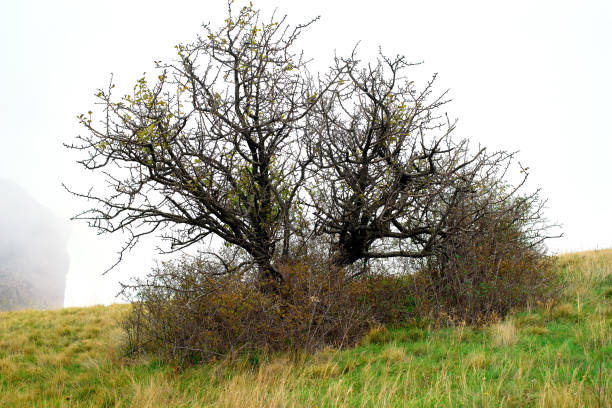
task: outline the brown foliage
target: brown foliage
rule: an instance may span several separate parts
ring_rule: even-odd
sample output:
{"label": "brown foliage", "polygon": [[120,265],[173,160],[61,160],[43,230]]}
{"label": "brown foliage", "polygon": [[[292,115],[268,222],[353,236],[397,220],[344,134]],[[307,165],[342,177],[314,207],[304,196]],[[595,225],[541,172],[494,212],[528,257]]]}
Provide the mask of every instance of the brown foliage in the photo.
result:
{"label": "brown foliage", "polygon": [[539,227],[531,224],[535,201],[503,197],[496,201],[489,197],[485,201],[474,200],[454,213],[451,223],[453,231],[431,257],[421,262],[416,273],[390,275],[368,269],[363,274],[338,267],[315,246],[309,254],[291,262],[277,263],[276,268],[282,276],[282,283],[273,282],[263,286],[256,266],[231,273],[232,265],[226,262],[222,271],[204,259],[191,260],[184,258],[179,262],[161,264],[147,279],[125,289],[133,295],[134,309],[124,324],[130,349],[136,351],[148,350],[183,363],[195,362],[238,353],[305,349],[312,350],[325,346],[341,347],[353,344],[371,329],[380,325],[398,325],[419,317],[432,318],[441,323],[465,322],[479,324],[498,319],[514,309],[550,299],[561,287],[552,267],[552,259],[546,255],[539,241],[528,235]]}
{"label": "brown foliage", "polygon": [[561,285],[552,267],[553,258],[547,256],[539,241],[532,240],[529,234],[539,227],[531,224],[535,201],[520,199],[505,199],[493,205],[491,200],[482,208],[475,202],[454,215],[456,231],[444,244],[436,256],[429,258],[415,276],[414,288],[418,298],[418,312],[437,319],[442,318],[457,322],[482,323],[503,317],[511,310],[549,299],[558,293]]}
{"label": "brown foliage", "polygon": [[128,348],[132,351],[152,351],[182,363],[195,362],[235,353],[242,353],[262,350],[269,351],[304,349],[311,350],[327,345],[338,347],[354,344],[372,325],[392,322],[406,316],[408,308],[401,309],[407,301],[400,299],[408,294],[408,285],[396,285],[391,278],[374,278],[347,280],[342,270],[304,260],[279,268],[285,277],[284,283],[276,293],[263,292],[255,279],[239,274],[215,276],[198,267],[199,263],[184,259],[179,263],[163,263],[147,279],[129,287],[133,296],[133,311],[123,324],[128,336]]}

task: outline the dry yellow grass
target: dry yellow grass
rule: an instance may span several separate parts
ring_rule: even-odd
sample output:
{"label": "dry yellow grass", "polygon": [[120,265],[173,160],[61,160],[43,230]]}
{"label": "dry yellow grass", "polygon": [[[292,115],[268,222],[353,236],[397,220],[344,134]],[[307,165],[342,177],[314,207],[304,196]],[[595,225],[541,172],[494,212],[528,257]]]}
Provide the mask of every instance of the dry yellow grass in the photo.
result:
{"label": "dry yellow grass", "polygon": [[493,344],[498,347],[506,347],[514,345],[519,340],[518,331],[514,323],[510,318],[504,321],[496,324],[491,327],[492,338]]}
{"label": "dry yellow grass", "polygon": [[567,285],[566,294],[572,297],[577,301],[577,305],[580,305],[580,297],[588,296],[594,286],[612,275],[612,249],[603,249],[605,250],[588,251],[573,253],[563,254],[558,257],[559,261],[559,265],[563,270]]}
{"label": "dry yellow grass", "polygon": [[466,360],[469,367],[475,370],[480,370],[487,367],[489,364],[486,354],[483,352],[476,352],[468,356]]}
{"label": "dry yellow grass", "polygon": [[[537,404],[537,408],[590,408],[597,407],[598,404],[594,397],[587,392],[585,392],[585,387],[580,383],[575,383],[568,385],[546,384],[539,394]],[[598,405],[602,407],[606,406]]]}
{"label": "dry yellow grass", "polygon": [[573,305],[569,303],[564,303],[554,307],[551,311],[552,318],[574,318],[578,316],[578,314]]}
{"label": "dry yellow grass", "polygon": [[382,350],[380,357],[384,360],[390,363],[394,363],[405,362],[408,358],[405,349],[392,344]]}

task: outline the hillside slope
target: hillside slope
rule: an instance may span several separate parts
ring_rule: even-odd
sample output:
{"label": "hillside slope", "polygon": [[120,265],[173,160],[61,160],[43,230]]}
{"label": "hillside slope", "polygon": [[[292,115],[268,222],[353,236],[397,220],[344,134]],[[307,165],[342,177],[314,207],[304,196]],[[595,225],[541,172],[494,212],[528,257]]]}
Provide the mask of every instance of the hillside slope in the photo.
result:
{"label": "hillside slope", "polygon": [[121,349],[122,330],[118,322],[129,309],[128,305],[101,306],[50,311],[0,312],[0,407],[282,407],[288,406],[321,407],[428,407],[453,406],[504,407],[612,407],[612,250],[564,255],[560,257],[558,267],[568,283],[563,298],[554,304],[542,305],[514,314],[499,324],[480,329],[465,327],[435,330],[425,327],[372,331],[358,348],[343,351],[324,350],[312,356],[261,356],[213,363],[181,371],[150,358],[126,359]]}

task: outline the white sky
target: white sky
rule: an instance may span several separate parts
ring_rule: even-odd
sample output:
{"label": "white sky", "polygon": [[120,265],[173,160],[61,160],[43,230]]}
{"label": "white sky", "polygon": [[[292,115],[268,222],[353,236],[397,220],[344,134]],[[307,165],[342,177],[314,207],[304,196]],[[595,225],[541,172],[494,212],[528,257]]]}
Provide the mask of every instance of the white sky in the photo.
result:
{"label": "white sky", "polygon": [[[364,57],[380,45],[387,54],[405,54],[409,60],[426,62],[418,69],[419,75],[439,73],[438,90],[449,88],[453,102],[446,107],[450,116],[460,118],[455,137],[468,137],[493,149],[520,150],[519,161],[530,168],[530,188],[540,187],[549,201],[548,217],[563,224],[564,238],[548,243],[554,251],[612,247],[612,181],[612,132],[609,125],[612,89],[612,2],[603,0],[547,1],[542,0],[496,1],[449,0],[360,2],[321,0],[292,2],[275,2],[267,0],[254,3],[267,14],[278,6],[280,14],[288,14],[291,22],[301,22],[321,14],[321,20],[307,31],[300,45],[323,68],[330,62],[334,51],[345,55],[358,40]],[[95,89],[107,85],[111,71],[120,87],[131,87],[143,71],[153,72],[153,61],[173,59],[175,44],[193,41],[203,22],[219,23],[225,18],[226,0],[174,1],[4,1],[0,13],[0,124],[0,176],[13,180],[63,219],[87,207],[63,191],[60,182],[82,188],[94,182],[74,164],[74,155],[60,146],[81,132],[75,116],[93,108]],[[82,224],[73,224],[70,248],[71,261],[66,299],[66,306],[113,302],[118,280],[148,272],[155,257],[151,244],[131,253],[123,264],[102,278],[101,274],[111,263],[120,242],[113,236],[98,236]]]}

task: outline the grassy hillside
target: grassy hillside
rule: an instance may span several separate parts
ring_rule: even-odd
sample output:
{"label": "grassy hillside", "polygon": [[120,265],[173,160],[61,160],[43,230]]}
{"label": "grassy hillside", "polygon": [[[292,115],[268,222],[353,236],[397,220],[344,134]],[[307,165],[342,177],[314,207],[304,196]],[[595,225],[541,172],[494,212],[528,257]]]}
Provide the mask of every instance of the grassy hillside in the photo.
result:
{"label": "grassy hillside", "polygon": [[541,305],[514,314],[499,324],[480,329],[465,327],[436,330],[416,327],[386,331],[373,330],[358,348],[342,351],[324,350],[312,356],[272,356],[219,362],[181,371],[150,358],[126,359],[120,349],[122,334],[118,321],[129,306],[74,308],[52,311],[28,311],[0,313],[0,407],[7,407],[286,407],[416,407],[429,406],[526,407],[612,407],[612,250],[565,255],[560,257],[558,269],[567,280],[567,288],[562,299],[554,304]]}

